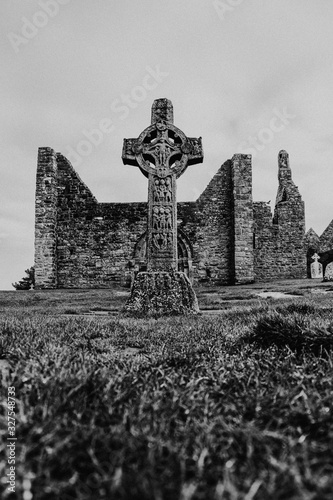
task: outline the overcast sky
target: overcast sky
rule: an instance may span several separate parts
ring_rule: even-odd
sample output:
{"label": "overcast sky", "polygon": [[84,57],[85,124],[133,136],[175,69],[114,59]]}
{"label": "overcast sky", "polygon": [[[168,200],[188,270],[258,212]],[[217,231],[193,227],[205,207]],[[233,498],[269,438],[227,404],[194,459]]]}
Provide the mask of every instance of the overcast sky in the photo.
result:
{"label": "overcast sky", "polygon": [[80,176],[100,202],[127,201],[147,201],[147,180],[136,167],[123,166],[121,159],[123,137],[137,137],[150,123],[150,111],[153,100],[160,97],[172,99],[176,126],[190,136],[202,136],[205,157],[203,164],[190,167],[178,182],[178,201],[195,200],[224,161],[237,152],[253,153],[253,193],[255,202],[272,200],[273,209],[277,188],[277,155],[280,148],[289,151],[294,182],[298,185],[306,207],[306,224],[320,234],[333,218],[333,0],[125,0],[0,0],[1,58],[0,92],[1,98],[0,132],[1,154],[1,193],[0,238],[1,246],[0,289],[12,289],[11,283],[22,278],[25,269],[33,265],[35,176],[38,147],[49,146],[61,152],[71,160]]}

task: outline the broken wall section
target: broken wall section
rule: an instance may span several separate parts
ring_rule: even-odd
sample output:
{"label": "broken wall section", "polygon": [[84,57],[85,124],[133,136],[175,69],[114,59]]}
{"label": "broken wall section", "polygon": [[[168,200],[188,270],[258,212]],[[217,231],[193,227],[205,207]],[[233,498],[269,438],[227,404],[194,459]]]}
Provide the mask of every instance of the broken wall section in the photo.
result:
{"label": "broken wall section", "polygon": [[57,247],[56,243],[57,225],[58,179],[58,168],[56,154],[52,148],[45,147],[39,148],[38,155],[36,182],[35,211],[35,259],[35,289],[52,289],[57,288]]}
{"label": "broken wall section", "polygon": [[251,282],[254,280],[253,227],[252,179],[251,156],[238,154],[222,165],[196,203],[195,218],[192,214],[193,223],[188,222],[190,218],[186,217],[187,222],[182,224],[182,229],[188,234],[193,246],[194,279],[199,282],[220,285]]}
{"label": "broken wall section", "polygon": [[252,179],[252,174],[251,155],[238,154],[233,156],[232,160],[232,183],[233,189],[232,198],[233,208],[232,212],[233,218],[233,231],[234,235],[233,239],[234,255],[234,284],[250,283],[254,281],[253,221]]}
{"label": "broken wall section", "polygon": [[305,244],[305,211],[303,202],[297,186],[293,183],[289,160],[289,154],[285,151],[280,151],[278,159],[279,163],[278,179],[279,183],[273,219],[269,207],[263,203],[254,203],[254,210],[255,276],[257,280],[292,279],[305,278],[307,274],[307,268]]}
{"label": "broken wall section", "polygon": [[115,282],[124,285],[130,283],[133,264],[133,249],[136,241],[146,229],[146,203],[99,203],[81,180],[71,165],[65,157],[59,155],[59,165],[58,234],[58,288],[106,288]]}
{"label": "broken wall section", "polygon": [[114,282],[129,286],[133,272],[133,250],[137,241],[146,230],[146,222],[147,212],[146,203],[99,203],[88,188],[82,181],[68,160],[62,155],[49,148],[40,148],[38,158],[36,200],[35,258],[36,280],[36,288],[107,288]]}
{"label": "broken wall section", "polygon": [[[197,211],[196,226],[195,230],[192,234],[193,240],[192,240],[195,270],[194,276],[198,281],[216,284],[233,284],[235,275],[234,268],[234,246],[233,233],[234,229],[233,208],[232,162],[228,159],[220,168],[208,185],[197,201]],[[189,232],[186,224],[183,231]]]}

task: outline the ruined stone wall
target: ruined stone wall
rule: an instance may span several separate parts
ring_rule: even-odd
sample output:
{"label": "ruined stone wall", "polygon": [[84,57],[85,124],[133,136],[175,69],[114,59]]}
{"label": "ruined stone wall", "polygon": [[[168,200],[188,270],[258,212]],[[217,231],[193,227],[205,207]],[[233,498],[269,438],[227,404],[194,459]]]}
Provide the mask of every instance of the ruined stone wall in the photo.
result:
{"label": "ruined stone wall", "polygon": [[[233,284],[235,275],[234,270],[234,244],[233,233],[234,229],[233,204],[232,162],[229,160],[222,165],[209,184],[197,201],[196,231],[192,242],[197,279],[204,282],[219,284]],[[188,231],[186,223],[183,230]]]}
{"label": "ruined stone wall", "polygon": [[108,287],[113,282],[129,285],[133,271],[133,250],[136,242],[146,229],[146,203],[99,203],[79,177],[67,159],[50,148],[41,148],[39,152],[37,172],[35,250],[36,288],[77,288]]}
{"label": "ruined stone wall", "polygon": [[311,227],[307,233],[306,232],[305,239],[305,247],[308,248],[312,248],[314,252],[319,252],[320,244],[320,239],[316,232],[315,232]]}
{"label": "ruined stone wall", "polygon": [[[36,248],[41,249],[47,237],[47,256],[38,251],[39,258],[35,263],[38,277],[37,287],[77,288],[92,287],[108,287],[113,281],[125,285],[129,285],[137,263],[134,258],[137,243],[144,235],[147,225],[147,203],[98,203],[66,158],[49,150],[47,164],[52,166],[54,189],[51,208],[40,222],[40,208],[36,215],[36,220],[41,226],[36,232]],[[235,280],[235,241],[237,241],[237,256],[239,281],[253,279],[252,225],[251,190],[251,165],[243,162],[242,154],[224,163],[197,201],[178,203],[178,226],[190,260],[190,273],[195,283],[222,284],[233,284]],[[39,192],[44,190],[46,172],[42,155],[38,172]],[[46,221],[51,217],[52,213],[52,222],[49,233],[44,232]],[[239,229],[235,240],[234,233],[235,223]]]}
{"label": "ruined stone wall", "polygon": [[57,247],[58,245],[58,287],[108,287],[113,282],[117,282],[123,285],[130,282],[132,268],[133,250],[136,241],[145,230],[146,226],[146,203],[98,203],[89,190],[80,179],[65,157],[59,156],[59,186]]}
{"label": "ruined stone wall", "polygon": [[278,244],[278,233],[279,229],[277,225],[273,224],[272,220],[273,218],[270,206],[265,202],[256,202],[253,204],[254,214],[254,269],[255,279],[261,281],[274,279],[274,277],[279,276],[279,261],[277,258],[277,253],[279,253]]}
{"label": "ruined stone wall", "polygon": [[87,281],[91,275],[91,252],[89,242],[92,223],[97,213],[97,201],[89,190],[81,180],[69,162],[61,155],[57,154],[58,166],[58,223],[57,228],[58,288],[69,287],[78,287],[87,285]]}
{"label": "ruined stone wall", "polygon": [[57,251],[56,244],[57,222],[57,201],[58,197],[57,180],[58,172],[56,154],[51,148],[40,148],[38,154],[38,160],[36,182],[35,213],[35,278],[38,288],[44,288],[48,289],[57,288]]}
{"label": "ruined stone wall", "polygon": [[254,280],[253,255],[253,218],[251,157],[247,155],[235,155],[232,159],[225,162],[213,178],[195,204],[178,204],[179,217],[182,212],[182,206],[186,207],[187,213],[182,215],[180,228],[189,236],[193,249],[194,281],[222,285],[249,282]]}
{"label": "ruined stone wall", "polygon": [[265,280],[299,278],[305,278],[307,274],[306,252],[304,243],[305,239],[305,216],[304,203],[298,190],[292,179],[288,153],[282,150],[279,154],[279,171],[278,176],[279,184],[273,219],[269,217],[268,207],[258,203],[254,204],[255,214],[254,222],[255,232],[255,276],[257,280]]}
{"label": "ruined stone wall", "polygon": [[[297,188],[291,178],[289,164],[279,164],[279,188],[273,217],[269,206],[264,202],[252,203],[251,157],[247,155],[236,155],[223,164],[197,201],[178,203],[178,229],[181,233],[184,252],[192,261],[191,275],[196,283],[203,283],[221,285],[286,278],[300,278],[306,276],[306,253],[304,241],[304,206]],[[38,158],[36,200],[36,225],[35,250],[36,288],[99,288],[108,287],[114,282],[128,286],[137,267],[138,241],[144,242],[144,235],[147,228],[147,203],[99,203],[65,157],[49,148],[40,148]],[[324,234],[327,241],[333,241],[333,229]],[[140,250],[144,260],[144,245]]]}
{"label": "ruined stone wall", "polygon": [[319,251],[321,252],[325,252],[333,249],[333,221],[331,221],[331,222],[321,235],[319,239]]}
{"label": "ruined stone wall", "polygon": [[254,263],[253,240],[253,212],[252,189],[252,175],[251,156],[238,154],[232,158],[233,214],[234,260],[234,284],[246,283],[254,281]]}

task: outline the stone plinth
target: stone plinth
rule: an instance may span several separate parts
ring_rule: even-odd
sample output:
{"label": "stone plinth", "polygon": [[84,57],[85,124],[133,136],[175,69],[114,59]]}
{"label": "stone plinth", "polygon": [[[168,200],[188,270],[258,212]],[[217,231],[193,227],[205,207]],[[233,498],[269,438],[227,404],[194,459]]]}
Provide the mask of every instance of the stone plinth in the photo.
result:
{"label": "stone plinth", "polygon": [[156,272],[141,272],[137,274],[132,287],[131,295],[126,304],[123,313],[138,317],[193,314],[199,312],[198,302],[195,293],[189,280],[184,272],[168,272],[158,271]]}

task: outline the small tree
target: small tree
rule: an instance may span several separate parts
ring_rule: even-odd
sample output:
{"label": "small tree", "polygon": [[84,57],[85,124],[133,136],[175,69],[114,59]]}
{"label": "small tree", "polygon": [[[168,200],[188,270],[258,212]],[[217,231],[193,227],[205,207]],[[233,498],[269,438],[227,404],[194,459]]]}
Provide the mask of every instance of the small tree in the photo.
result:
{"label": "small tree", "polygon": [[28,290],[35,287],[35,270],[33,266],[29,269],[25,270],[25,272],[27,276],[23,277],[18,283],[13,283],[12,286],[17,290]]}

